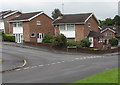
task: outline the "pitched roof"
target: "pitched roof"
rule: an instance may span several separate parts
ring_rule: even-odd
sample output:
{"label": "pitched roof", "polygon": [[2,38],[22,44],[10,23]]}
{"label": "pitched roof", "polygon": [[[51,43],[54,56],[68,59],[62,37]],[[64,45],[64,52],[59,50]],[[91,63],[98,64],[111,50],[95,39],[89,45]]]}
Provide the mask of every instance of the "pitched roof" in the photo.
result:
{"label": "pitched roof", "polygon": [[82,14],[66,14],[61,16],[61,19],[60,17],[53,22],[53,24],[60,24],[67,23],[72,24],[70,23],[74,23],[78,24],[76,23],[80,24],[84,24],[84,23],[90,16],[91,15],[93,14],[91,13],[84,13]]}
{"label": "pitched roof", "polygon": [[102,37],[102,34],[98,32],[92,31],[90,31],[88,35],[88,37]]}
{"label": "pitched roof", "polygon": [[39,12],[26,13],[21,14],[19,17],[16,17],[10,20],[9,21],[9,22],[16,21],[29,21],[29,19],[31,19],[41,14],[42,13],[44,12],[41,11]]}
{"label": "pitched roof", "polygon": [[7,10],[9,11],[4,11],[0,12],[0,17],[5,18],[13,14],[19,12],[20,13],[22,13],[16,10],[15,11],[9,10]]}
{"label": "pitched roof", "polygon": [[116,33],[117,36],[120,36],[120,26],[107,26],[103,28],[102,28],[101,32],[103,32],[107,30],[110,30]]}

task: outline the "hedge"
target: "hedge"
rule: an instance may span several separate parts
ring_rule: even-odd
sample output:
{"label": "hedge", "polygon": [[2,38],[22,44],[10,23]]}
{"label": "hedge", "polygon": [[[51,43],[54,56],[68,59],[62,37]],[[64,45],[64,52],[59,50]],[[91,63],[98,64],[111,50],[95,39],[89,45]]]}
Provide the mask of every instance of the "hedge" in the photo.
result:
{"label": "hedge", "polygon": [[3,39],[4,41],[15,42],[15,35],[7,34],[3,34]]}

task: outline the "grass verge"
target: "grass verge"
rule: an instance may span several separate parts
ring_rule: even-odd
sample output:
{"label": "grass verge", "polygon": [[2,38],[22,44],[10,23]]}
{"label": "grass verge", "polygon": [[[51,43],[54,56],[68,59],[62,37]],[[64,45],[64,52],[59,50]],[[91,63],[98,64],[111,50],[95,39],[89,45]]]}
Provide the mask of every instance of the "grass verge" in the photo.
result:
{"label": "grass verge", "polygon": [[[86,78],[82,80],[77,81],[69,84],[67,85],[76,85],[78,83],[118,83],[118,69],[114,69],[109,71],[108,71],[94,75],[90,77]],[[119,68],[119,70],[120,70],[120,69]]]}

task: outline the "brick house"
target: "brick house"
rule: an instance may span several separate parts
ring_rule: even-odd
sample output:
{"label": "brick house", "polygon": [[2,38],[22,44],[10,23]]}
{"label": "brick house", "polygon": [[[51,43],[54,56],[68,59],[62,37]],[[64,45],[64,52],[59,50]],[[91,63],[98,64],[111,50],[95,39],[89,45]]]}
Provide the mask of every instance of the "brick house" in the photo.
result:
{"label": "brick house", "polygon": [[10,27],[11,27],[10,32],[11,34],[15,34],[15,35],[16,40],[14,40],[18,43],[28,42],[37,43],[41,43],[45,33],[52,34],[53,36],[54,32],[54,28],[51,23],[54,21],[51,19],[51,18],[41,11],[40,12],[24,13],[18,17],[14,18],[10,20],[9,19]]}
{"label": "brick house", "polygon": [[89,47],[100,47],[98,48],[102,47],[102,35],[100,34],[99,23],[99,22],[93,13],[85,13],[81,14],[68,14],[62,15],[56,19],[53,23],[55,30],[55,34],[60,34],[58,33],[64,34],[67,38],[69,40],[80,41],[81,39],[88,38],[91,42],[91,46]]}
{"label": "brick house", "polygon": [[9,10],[7,10],[9,11],[4,11],[0,12],[0,30],[6,32],[4,33],[9,34],[10,29],[9,31],[10,28],[10,25],[7,21],[15,17],[16,17],[22,13],[16,10],[15,11]]}
{"label": "brick house", "polygon": [[120,26],[107,26],[101,29],[101,33],[103,36],[103,40],[105,44],[109,44],[109,39],[115,37],[120,38]]}

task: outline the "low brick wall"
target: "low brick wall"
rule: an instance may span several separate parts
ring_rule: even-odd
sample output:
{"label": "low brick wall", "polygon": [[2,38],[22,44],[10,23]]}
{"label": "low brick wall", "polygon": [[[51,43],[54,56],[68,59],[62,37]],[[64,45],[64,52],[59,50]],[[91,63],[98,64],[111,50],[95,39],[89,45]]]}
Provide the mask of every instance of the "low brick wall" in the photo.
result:
{"label": "low brick wall", "polygon": [[23,44],[30,46],[36,47],[39,48],[43,48],[53,50],[64,52],[77,53],[87,53],[98,54],[109,53],[120,52],[120,47],[113,49],[109,49],[97,50],[93,50],[90,48],[69,48],[69,50],[66,46],[64,47],[52,47],[52,45],[48,43],[38,43],[40,44],[36,43],[32,43],[26,42]]}

